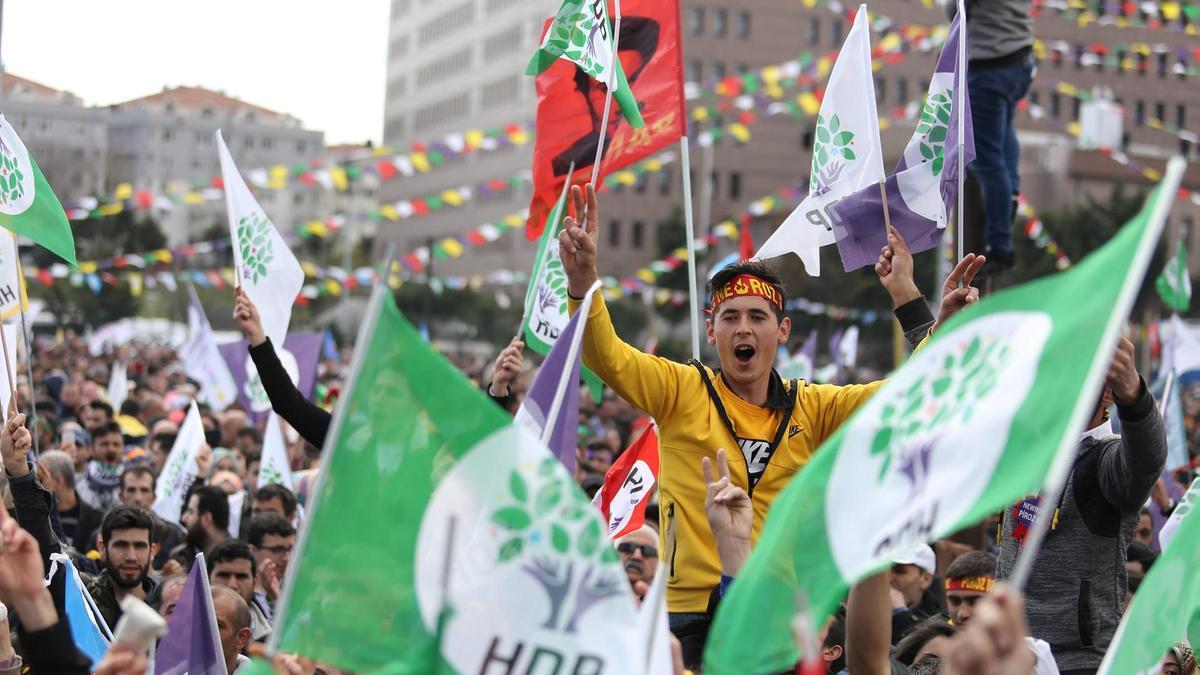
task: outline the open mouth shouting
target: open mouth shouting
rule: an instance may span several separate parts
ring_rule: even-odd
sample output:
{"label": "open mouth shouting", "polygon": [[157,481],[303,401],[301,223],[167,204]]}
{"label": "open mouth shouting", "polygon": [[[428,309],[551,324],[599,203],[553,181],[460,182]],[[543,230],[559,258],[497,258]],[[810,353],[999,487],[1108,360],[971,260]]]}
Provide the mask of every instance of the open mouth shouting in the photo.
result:
{"label": "open mouth shouting", "polygon": [[737,365],[741,368],[749,368],[753,361],[757,351],[755,345],[748,343],[739,343],[734,345],[733,354]]}

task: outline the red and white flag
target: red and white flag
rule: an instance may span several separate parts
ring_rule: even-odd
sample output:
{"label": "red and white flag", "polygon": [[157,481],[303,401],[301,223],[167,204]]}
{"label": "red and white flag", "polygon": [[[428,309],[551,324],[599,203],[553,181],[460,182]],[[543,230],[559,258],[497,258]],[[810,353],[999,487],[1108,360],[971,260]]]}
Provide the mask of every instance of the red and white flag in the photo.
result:
{"label": "red and white flag", "polygon": [[610,539],[615,540],[639,528],[644,524],[646,508],[656,486],[659,467],[659,446],[657,424],[651,423],[635,441],[608,470],[603,487],[596,493],[593,503],[600,509],[607,524]]}

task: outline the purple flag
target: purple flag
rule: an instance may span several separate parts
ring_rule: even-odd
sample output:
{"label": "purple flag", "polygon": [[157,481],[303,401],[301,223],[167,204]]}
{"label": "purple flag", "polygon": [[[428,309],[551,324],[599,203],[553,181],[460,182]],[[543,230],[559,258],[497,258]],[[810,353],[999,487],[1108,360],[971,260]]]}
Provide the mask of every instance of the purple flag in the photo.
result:
{"label": "purple flag", "polygon": [[226,675],[226,666],[219,638],[216,617],[203,554],[198,554],[180,595],[173,614],[168,621],[168,631],[158,646],[155,658],[155,675]]}
{"label": "purple flag", "polygon": [[575,471],[578,440],[579,396],[581,345],[585,326],[597,282],[580,307],[568,321],[544,360],[514,420],[527,426],[537,433],[571,473]]}
{"label": "purple flag", "polygon": [[[934,248],[939,244],[958,195],[959,115],[963,116],[963,165],[970,163],[975,156],[969,97],[965,88],[967,64],[959,62],[959,41],[967,39],[961,33],[961,11],[953,20],[948,37],[939,56],[917,127],[895,169],[885,182],[890,219],[914,253]],[[846,272],[874,264],[886,242],[883,208],[879,185],[875,184],[851,195],[829,207],[839,250]]]}
{"label": "purple flag", "polygon": [[[270,412],[270,403],[258,380],[258,375],[249,356],[247,340],[221,345],[219,349],[237,383],[238,399],[256,425],[261,423]],[[284,351],[275,345],[276,354],[304,397],[311,396],[316,380],[318,363],[324,342],[323,334],[316,332],[288,333],[284,343]]]}

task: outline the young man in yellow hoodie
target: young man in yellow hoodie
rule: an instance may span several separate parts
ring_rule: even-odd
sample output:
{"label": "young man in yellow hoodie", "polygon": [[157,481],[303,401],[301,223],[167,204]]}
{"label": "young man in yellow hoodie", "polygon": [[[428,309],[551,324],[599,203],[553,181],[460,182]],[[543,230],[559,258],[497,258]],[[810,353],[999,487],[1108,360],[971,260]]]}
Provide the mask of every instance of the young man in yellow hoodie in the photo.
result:
{"label": "young man in yellow hoodie", "polygon": [[[712,278],[712,309],[707,324],[707,342],[717,348],[721,369],[715,371],[697,362],[682,364],[642,353],[617,337],[602,295],[594,297],[584,339],[583,362],[620,396],[656,419],[660,429],[660,526],[664,543],[659,573],[668,573],[668,604],[672,628],[684,645],[685,663],[697,663],[708,630],[710,598],[721,577],[715,543],[704,512],[706,485],[701,472],[701,458],[714,458],[718,449],[729,449],[731,480],[751,494],[754,513],[753,538],[757,538],[769,507],[791,478],[807,463],[813,453],[882,383],[840,386],[783,381],[772,366],[778,346],[787,344],[791,328],[780,278],[764,262],[747,261],[727,267]],[[588,214],[583,228],[574,218],[567,218],[560,239],[560,253],[566,273],[572,313],[597,277],[599,214],[594,189],[588,185],[585,193],[577,186],[570,189],[574,214]],[[936,325],[927,304],[913,281],[911,252],[894,229],[875,269],[911,342],[918,341]],[[979,297],[969,283],[984,261],[970,254],[948,276],[939,321]],[[967,288],[957,288],[961,278]]]}

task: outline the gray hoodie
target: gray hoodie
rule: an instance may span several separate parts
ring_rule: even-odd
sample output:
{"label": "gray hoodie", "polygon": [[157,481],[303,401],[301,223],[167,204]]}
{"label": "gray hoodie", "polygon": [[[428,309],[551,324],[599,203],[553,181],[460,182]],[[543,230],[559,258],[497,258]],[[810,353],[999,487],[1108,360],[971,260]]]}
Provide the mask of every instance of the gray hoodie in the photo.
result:
{"label": "gray hoodie", "polygon": [[[1122,435],[1099,438],[1085,434],[1060,504],[1057,524],[1048,532],[1026,585],[1026,610],[1032,636],[1049,642],[1061,672],[1098,667],[1118,625],[1128,582],[1125,566],[1127,549],[1139,519],[1139,514],[1164,466],[1166,455],[1165,427],[1154,401],[1143,385],[1142,396],[1131,405],[1118,405]],[[1021,548],[1012,533],[1018,521],[1012,508],[1005,511],[1001,535],[997,579],[1009,578]]]}

